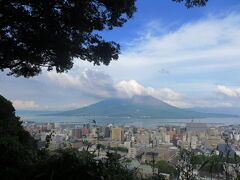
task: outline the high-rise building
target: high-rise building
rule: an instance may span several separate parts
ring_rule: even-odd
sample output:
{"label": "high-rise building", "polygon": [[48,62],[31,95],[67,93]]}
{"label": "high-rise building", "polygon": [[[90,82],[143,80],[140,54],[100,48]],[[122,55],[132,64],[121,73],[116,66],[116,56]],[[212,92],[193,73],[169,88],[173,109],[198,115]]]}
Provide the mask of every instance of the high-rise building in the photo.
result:
{"label": "high-rise building", "polygon": [[111,133],[110,127],[105,127],[104,132],[104,137],[110,137]]}
{"label": "high-rise building", "polygon": [[166,134],[165,134],[164,138],[164,142],[167,144],[170,144],[170,135]]}
{"label": "high-rise building", "polygon": [[122,128],[112,128],[112,139],[115,140],[122,141],[123,137],[123,135]]}
{"label": "high-rise building", "polygon": [[81,138],[82,136],[82,129],[78,128],[74,128],[76,129],[72,129],[71,134],[74,138]]}

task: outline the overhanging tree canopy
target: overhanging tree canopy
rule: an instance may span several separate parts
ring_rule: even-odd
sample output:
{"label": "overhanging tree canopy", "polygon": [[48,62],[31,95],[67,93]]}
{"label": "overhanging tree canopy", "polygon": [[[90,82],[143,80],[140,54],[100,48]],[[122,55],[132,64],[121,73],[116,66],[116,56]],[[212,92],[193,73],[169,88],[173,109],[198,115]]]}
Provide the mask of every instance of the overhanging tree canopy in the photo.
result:
{"label": "overhanging tree canopy", "polygon": [[0,3],[1,20],[0,27],[0,45],[1,49],[0,60],[0,69],[10,69],[10,75],[23,76],[27,77],[36,75],[41,72],[41,67],[47,67],[48,70],[55,68],[57,72],[63,72],[72,68],[73,64],[73,58],[75,57],[92,62],[97,65],[103,64],[108,65],[110,61],[118,59],[119,49],[119,45],[114,42],[106,42],[96,33],[105,29],[110,29],[121,26],[132,16],[135,11],[135,0],[23,0],[19,1],[15,0],[7,0]]}
{"label": "overhanging tree canopy", "polygon": [[[20,0],[0,0],[0,70],[10,69],[9,75],[29,77],[37,75],[41,72],[41,67],[46,67],[49,71],[54,69],[58,72],[63,72],[72,68],[73,64],[73,58],[77,58],[91,62],[97,65],[103,64],[108,65],[111,60],[117,60],[120,52],[120,45],[114,42],[108,42],[102,39],[98,32],[107,29],[111,29],[114,27],[120,27],[129,19],[133,17],[133,13],[136,11],[135,0]],[[207,0],[171,0],[178,2],[185,2],[187,7],[198,6],[202,6],[206,4]]]}
{"label": "overhanging tree canopy", "polygon": [[189,8],[196,6],[205,6],[208,1],[209,0],[173,0],[171,1],[180,2],[185,2],[185,6]]}

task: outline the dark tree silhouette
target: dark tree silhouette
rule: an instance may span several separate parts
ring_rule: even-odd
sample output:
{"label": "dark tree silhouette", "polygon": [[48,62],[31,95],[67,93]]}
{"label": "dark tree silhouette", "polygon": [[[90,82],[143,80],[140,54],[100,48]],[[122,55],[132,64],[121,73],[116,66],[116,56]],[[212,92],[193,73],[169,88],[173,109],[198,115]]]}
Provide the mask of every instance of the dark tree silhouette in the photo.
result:
{"label": "dark tree silhouette", "polygon": [[4,179],[18,179],[15,177],[24,177],[25,172],[31,164],[35,161],[37,152],[37,147],[36,143],[34,139],[28,132],[24,130],[21,124],[20,118],[15,115],[15,110],[11,102],[7,100],[2,96],[0,94],[0,177]]}
{"label": "dark tree silhouette", "polygon": [[[133,13],[136,11],[135,0],[33,0],[0,0],[0,70],[10,69],[9,75],[31,77],[39,74],[44,66],[49,71],[54,69],[58,72],[64,72],[72,68],[73,64],[73,58],[77,58],[91,62],[95,65],[103,64],[108,65],[111,60],[117,60],[120,52],[120,45],[114,42],[108,42],[102,39],[98,32],[107,29],[111,30],[114,27],[121,27],[129,19],[133,17]],[[186,7],[199,6],[204,6],[208,0],[171,0],[178,2],[185,2]]]}
{"label": "dark tree silhouette", "polygon": [[208,1],[209,0],[173,0],[171,1],[180,2],[185,2],[185,6],[189,8],[196,6],[205,6]]}
{"label": "dark tree silhouette", "polygon": [[0,70],[10,69],[9,75],[22,76],[28,77],[37,75],[41,72],[41,68],[46,67],[49,71],[55,68],[57,72],[63,72],[72,68],[73,64],[73,58],[78,58],[92,62],[96,65],[102,64],[107,65],[113,60],[117,60],[120,51],[120,47],[118,43],[104,41],[98,33],[103,30],[121,26],[130,18],[132,18],[133,14],[136,10],[135,5],[135,0],[39,0],[35,1],[29,0],[9,0],[5,1],[0,1],[0,14],[1,18],[0,25]]}

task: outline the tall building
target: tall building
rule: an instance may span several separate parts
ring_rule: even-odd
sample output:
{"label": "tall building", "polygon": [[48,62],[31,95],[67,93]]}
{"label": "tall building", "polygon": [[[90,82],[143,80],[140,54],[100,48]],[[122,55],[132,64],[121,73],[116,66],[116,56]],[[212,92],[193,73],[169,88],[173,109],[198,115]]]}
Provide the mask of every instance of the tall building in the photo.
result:
{"label": "tall building", "polygon": [[165,134],[164,138],[164,142],[167,144],[170,144],[170,135],[166,134]]}
{"label": "tall building", "polygon": [[122,141],[123,139],[123,133],[122,128],[112,128],[112,139],[115,140]]}
{"label": "tall building", "polygon": [[110,127],[105,127],[104,132],[104,137],[110,137],[111,133]]}
{"label": "tall building", "polygon": [[82,129],[78,128],[74,128],[76,129],[72,129],[71,134],[74,138],[81,138],[82,136]]}

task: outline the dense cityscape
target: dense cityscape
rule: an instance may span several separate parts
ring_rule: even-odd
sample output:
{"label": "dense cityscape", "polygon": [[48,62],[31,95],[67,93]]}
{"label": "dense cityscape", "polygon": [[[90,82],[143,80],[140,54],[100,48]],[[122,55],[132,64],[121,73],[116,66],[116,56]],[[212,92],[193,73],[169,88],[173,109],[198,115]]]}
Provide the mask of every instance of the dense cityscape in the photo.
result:
{"label": "dense cityscape", "polygon": [[[60,148],[74,148],[79,150],[77,151],[88,151],[94,153],[98,159],[104,160],[107,156],[106,155],[107,151],[114,152],[120,154],[123,158],[131,160],[130,166],[138,168],[144,176],[149,176],[155,171],[157,171],[157,167],[154,169],[153,159],[157,163],[158,161],[165,162],[174,168],[179,164],[179,153],[181,149],[185,149],[191,152],[195,155],[209,156],[216,155],[230,156],[231,157],[240,156],[240,146],[239,142],[240,138],[240,126],[219,126],[215,125],[207,126],[209,124],[192,122],[188,123],[184,126],[177,126],[171,125],[165,126],[161,126],[154,128],[142,128],[131,125],[113,126],[113,124],[99,125],[94,121],[85,124],[81,123],[46,123],[24,122],[24,128],[32,134],[37,141],[39,148],[45,148],[47,136],[50,139],[48,148],[53,150]],[[214,177],[218,179],[224,179],[223,173],[214,174]],[[172,174],[168,174],[165,172],[161,173],[170,180]],[[203,174],[202,177],[208,177],[208,174]],[[230,173],[234,176],[233,172]],[[196,174],[198,174],[196,169]],[[174,173],[170,171],[169,173]]]}
{"label": "dense cityscape", "polygon": [[0,0],[0,180],[240,180],[240,83],[239,79],[240,75],[240,0],[111,0],[110,0]]}

